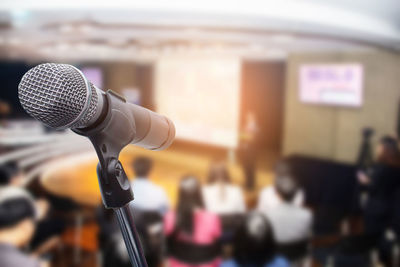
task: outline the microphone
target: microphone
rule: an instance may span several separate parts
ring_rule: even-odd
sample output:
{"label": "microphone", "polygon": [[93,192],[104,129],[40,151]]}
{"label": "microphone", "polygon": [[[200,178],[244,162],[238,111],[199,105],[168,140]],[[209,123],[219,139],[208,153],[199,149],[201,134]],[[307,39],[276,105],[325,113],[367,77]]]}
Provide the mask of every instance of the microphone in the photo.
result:
{"label": "microphone", "polygon": [[[82,72],[73,66],[66,64],[45,63],[30,69],[22,78],[18,88],[18,93],[21,104],[28,114],[51,128],[61,129],[70,128],[79,134],[89,135],[95,130],[102,131],[115,139],[119,137],[124,140],[118,142],[126,144],[131,143],[152,150],[161,150],[167,148],[172,142],[175,136],[175,128],[173,123],[166,117],[134,104],[129,103],[122,97],[110,90],[106,92],[99,89],[86,79]],[[116,99],[118,103],[110,106],[111,98]]]}
{"label": "microphone", "polygon": [[37,66],[29,70],[22,78],[18,88],[18,95],[22,106],[31,116],[50,127],[58,129],[71,128],[74,132],[88,137],[95,148],[99,161],[97,168],[97,173],[100,190],[105,207],[115,209],[123,237],[133,266],[148,267],[140,244],[140,239],[135,229],[132,211],[128,204],[134,199],[128,178],[118,157],[123,147],[130,143],[152,150],[161,150],[167,148],[173,141],[175,134],[175,128],[173,124],[168,118],[136,105],[128,103],[123,97],[110,90],[105,92],[97,88],[75,67],[65,64],[46,63]]}

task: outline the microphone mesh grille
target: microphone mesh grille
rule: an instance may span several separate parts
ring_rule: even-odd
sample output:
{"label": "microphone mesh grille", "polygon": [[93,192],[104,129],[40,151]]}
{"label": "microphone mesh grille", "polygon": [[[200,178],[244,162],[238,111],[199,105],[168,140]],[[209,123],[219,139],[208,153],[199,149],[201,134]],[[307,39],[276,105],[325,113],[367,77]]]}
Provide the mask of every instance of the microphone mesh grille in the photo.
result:
{"label": "microphone mesh grille", "polygon": [[[92,94],[86,114],[81,114],[88,102],[87,88],[85,80],[79,72],[71,66],[66,64],[45,63],[37,66],[28,71],[23,77],[19,85],[18,91],[20,101],[24,109],[33,117],[51,127],[56,128],[63,128],[67,126],[74,128],[83,126],[94,116],[97,106],[97,98],[96,89],[91,85]],[[78,120],[71,125],[74,120]]]}

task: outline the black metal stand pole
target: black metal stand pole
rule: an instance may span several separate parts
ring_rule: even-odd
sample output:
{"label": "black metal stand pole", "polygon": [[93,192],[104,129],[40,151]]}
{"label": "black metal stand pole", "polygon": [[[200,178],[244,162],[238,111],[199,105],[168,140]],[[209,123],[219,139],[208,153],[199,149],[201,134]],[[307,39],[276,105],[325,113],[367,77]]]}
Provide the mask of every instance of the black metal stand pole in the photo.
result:
{"label": "black metal stand pole", "polygon": [[132,266],[136,267],[140,267],[147,266],[146,260],[144,256],[142,251],[139,237],[134,224],[134,220],[132,215],[132,211],[128,205],[120,208],[114,209],[115,213],[116,213],[117,217],[120,227],[128,252],[131,262]]}
{"label": "black metal stand pole", "polygon": [[100,188],[102,195],[103,202],[106,208],[111,208],[115,211],[124,240],[132,266],[133,267],[147,267],[147,265],[141,245],[139,236],[136,230],[132,210],[129,204],[133,199],[133,194],[131,190],[129,181],[121,164],[117,159],[112,158],[108,160],[106,172],[101,166],[101,160],[97,167],[97,171]]}

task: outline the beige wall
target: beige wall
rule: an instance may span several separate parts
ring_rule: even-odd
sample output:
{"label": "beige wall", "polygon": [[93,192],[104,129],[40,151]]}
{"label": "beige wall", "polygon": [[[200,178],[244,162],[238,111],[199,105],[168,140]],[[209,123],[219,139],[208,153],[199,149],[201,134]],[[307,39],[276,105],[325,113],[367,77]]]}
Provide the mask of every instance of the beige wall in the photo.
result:
{"label": "beige wall", "polygon": [[111,89],[123,95],[123,90],[127,88],[135,88],[139,90],[141,95],[141,105],[147,108],[154,109],[153,98],[153,68],[151,64],[137,64],[133,63],[113,62],[108,62],[106,63],[96,64],[104,70],[104,76],[105,80],[103,88],[104,90]]}
{"label": "beige wall", "polygon": [[[315,54],[301,54],[291,55],[288,60],[286,83],[283,150],[284,155],[299,154],[325,158],[346,162],[354,162],[357,156],[359,145],[361,141],[361,128],[371,126],[376,130],[375,141],[384,134],[394,134],[396,125],[398,104],[400,100],[400,55],[382,51],[372,51],[374,52]],[[300,64],[311,63],[347,63],[359,62],[364,66],[364,105],[360,108],[333,107],[300,103],[298,96],[298,72]]]}
{"label": "beige wall", "polygon": [[136,65],[132,63],[108,63],[101,65],[105,71],[105,85],[107,89],[111,89],[117,92],[121,93],[123,89],[135,87],[137,84],[136,69]]}

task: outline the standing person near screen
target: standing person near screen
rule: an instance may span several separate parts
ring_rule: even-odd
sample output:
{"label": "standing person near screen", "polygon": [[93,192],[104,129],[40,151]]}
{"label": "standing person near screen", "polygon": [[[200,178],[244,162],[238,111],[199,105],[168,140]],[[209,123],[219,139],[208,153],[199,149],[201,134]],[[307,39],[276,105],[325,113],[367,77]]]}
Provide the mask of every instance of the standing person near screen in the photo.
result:
{"label": "standing person near screen", "polygon": [[206,209],[211,212],[215,213],[219,215],[224,215],[243,214],[246,210],[243,194],[239,186],[232,184],[231,178],[225,164],[221,163],[216,163],[211,166],[208,177],[208,184],[203,187],[203,193],[205,204]]}
{"label": "standing person near screen", "polygon": [[129,204],[135,209],[138,209],[144,211],[156,211],[161,214],[165,214],[169,207],[169,203],[167,195],[163,188],[155,184],[149,180],[149,175],[152,169],[152,160],[146,157],[137,157],[132,164],[135,175],[135,179],[132,183],[132,189],[135,195],[135,201],[133,201]]}
{"label": "standing person near screen", "polygon": [[396,132],[396,136],[399,146],[400,144],[400,100],[399,98],[398,105],[397,119]]}
{"label": "standing person near screen", "polygon": [[35,220],[37,215],[36,205],[31,195],[23,189],[21,188],[10,186],[5,186],[0,188],[0,267],[15,267],[19,266],[26,267],[39,267],[48,266],[48,264],[41,261],[21,251],[23,248],[28,245],[34,233],[36,226]]}
{"label": "standing person near screen", "polygon": [[216,214],[206,211],[204,208],[200,182],[195,176],[185,176],[182,180],[179,186],[178,201],[176,211],[171,211],[166,214],[164,222],[164,228],[167,239],[168,261],[170,267],[194,267],[198,266],[205,267],[218,267],[221,261],[221,256],[219,240],[221,236],[221,227],[219,218]]}
{"label": "standing person near screen", "polygon": [[362,142],[360,147],[358,156],[356,164],[358,169],[363,171],[367,171],[371,166],[373,163],[373,152],[371,144],[372,138],[374,134],[374,130],[371,128],[366,127],[362,131]]}
{"label": "standing person near screen", "polygon": [[255,172],[257,156],[256,142],[257,136],[259,129],[258,123],[255,115],[251,110],[247,114],[245,124],[243,129],[241,133],[240,152],[240,156],[244,171],[245,177],[245,188],[249,190],[253,190],[255,186],[256,181],[255,180]]}

